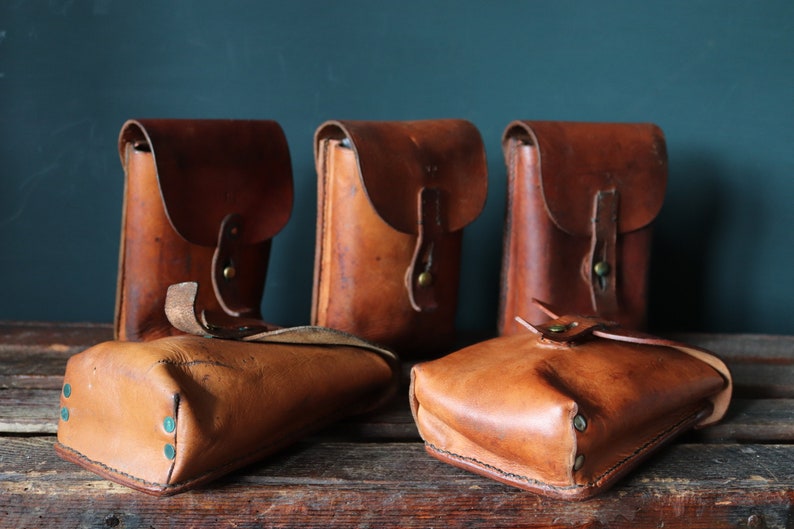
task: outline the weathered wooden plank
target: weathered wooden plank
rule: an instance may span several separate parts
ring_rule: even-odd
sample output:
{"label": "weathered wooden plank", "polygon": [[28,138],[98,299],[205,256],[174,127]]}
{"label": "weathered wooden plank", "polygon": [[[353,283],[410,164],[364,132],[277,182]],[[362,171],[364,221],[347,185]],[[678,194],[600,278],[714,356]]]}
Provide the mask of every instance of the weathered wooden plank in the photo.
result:
{"label": "weathered wooden plank", "polygon": [[773,364],[794,364],[794,336],[782,335],[736,334],[683,333],[671,336],[675,339],[707,349],[733,363],[757,363],[761,362]]}
{"label": "weathered wooden plank", "polygon": [[112,325],[108,323],[85,323],[0,321],[0,348],[11,347],[49,347],[53,345],[59,345],[66,348],[83,348],[112,338]]}
{"label": "weathered wooden plank", "polygon": [[12,388],[0,390],[0,434],[23,434],[40,433],[51,434],[55,433],[58,425],[59,401],[59,392],[51,390],[27,389]]}
{"label": "weathered wooden plank", "polygon": [[725,417],[721,422],[703,429],[693,432],[692,439],[701,442],[724,442],[733,443],[738,442],[761,443],[794,443],[794,399],[764,399],[760,400],[746,399],[733,399]]}
{"label": "weathered wooden plank", "polygon": [[794,496],[794,447],[769,445],[681,445],[670,447],[610,491],[588,502],[572,503],[549,500],[457,469],[428,457],[419,443],[365,444],[335,443],[305,443],[201,489],[165,499],[153,498],[103,480],[71,464],[58,460],[51,448],[52,438],[0,438],[0,517],[4,526],[136,527],[427,527],[438,526],[485,527],[682,527],[715,529],[755,526],[773,528],[791,527]]}
{"label": "weathered wooden plank", "polygon": [[0,388],[22,387],[26,388],[53,389],[58,388],[61,384],[66,362],[69,357],[93,345],[112,337],[112,328],[107,324],[73,323],[0,322]]}
{"label": "weathered wooden plank", "polygon": [[[721,423],[696,432],[692,438],[702,442],[746,442],[767,443],[794,442],[794,399],[750,399],[734,398],[725,418]],[[0,390],[0,433],[43,433],[52,434],[56,432],[58,421],[59,390],[46,390],[19,388]],[[354,440],[417,440],[419,436],[409,409],[407,396],[404,391],[380,411],[345,419],[316,435],[329,439]]]}
{"label": "weathered wooden plank", "polygon": [[[108,323],[29,322],[11,321],[0,321],[0,352],[6,348],[37,347],[64,346],[71,349],[78,350],[112,338],[112,325]],[[770,363],[794,363],[794,336],[753,334],[685,333],[669,334],[669,337],[708,349],[734,362],[745,362],[756,363],[760,360]],[[485,333],[480,333],[476,336],[466,336],[461,342],[467,343],[489,337]]]}
{"label": "weathered wooden plank", "polygon": [[794,398],[794,365],[778,365],[742,363],[733,363],[728,360],[727,364],[732,374],[734,381],[734,395],[738,397],[755,398]]}

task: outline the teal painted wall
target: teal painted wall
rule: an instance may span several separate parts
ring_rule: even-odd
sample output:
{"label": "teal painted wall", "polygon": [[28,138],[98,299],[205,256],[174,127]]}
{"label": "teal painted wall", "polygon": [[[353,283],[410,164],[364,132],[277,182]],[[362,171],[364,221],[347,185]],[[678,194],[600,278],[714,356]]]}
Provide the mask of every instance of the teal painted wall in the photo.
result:
{"label": "teal painted wall", "polygon": [[460,117],[477,124],[486,143],[491,180],[486,211],[467,231],[459,324],[470,328],[489,329],[495,325],[506,176],[498,139],[512,119],[656,122],[666,132],[670,162],[668,196],[656,230],[650,321],[658,329],[794,334],[794,241],[794,1],[571,2],[499,1],[229,1],[41,1],[0,2],[0,319],[112,321],[123,180],[115,143],[121,124],[129,117],[263,118],[279,120],[290,142],[296,185],[295,211],[289,225],[275,240],[264,306],[267,318],[287,325],[307,322],[311,295],[316,194],[311,139],[316,126],[326,119],[408,119]]}

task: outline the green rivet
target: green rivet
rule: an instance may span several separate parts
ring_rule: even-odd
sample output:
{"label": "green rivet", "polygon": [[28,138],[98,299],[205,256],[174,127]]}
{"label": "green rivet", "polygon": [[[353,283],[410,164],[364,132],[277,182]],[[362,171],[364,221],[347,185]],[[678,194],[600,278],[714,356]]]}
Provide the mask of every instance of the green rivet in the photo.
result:
{"label": "green rivet", "polygon": [[171,444],[169,443],[164,446],[164,454],[167,459],[172,460],[176,457],[176,451],[175,447]]}
{"label": "green rivet", "polygon": [[60,415],[62,420],[64,421],[68,421],[70,416],[70,414],[68,408],[64,407],[62,407],[60,411]]}
{"label": "green rivet", "polygon": [[593,269],[596,275],[603,277],[607,276],[611,272],[611,268],[608,262],[604,261],[600,261],[594,265]]}
{"label": "green rivet", "polygon": [[587,422],[585,418],[581,415],[577,414],[574,418],[573,423],[575,429],[581,432],[584,432],[587,427]]}
{"label": "green rivet", "polygon": [[164,419],[163,424],[164,429],[168,433],[173,433],[176,427],[175,420],[171,417],[169,416]]}
{"label": "green rivet", "polygon": [[553,333],[561,333],[566,331],[568,327],[566,325],[560,324],[556,324],[548,326],[548,331],[552,332]]}
{"label": "green rivet", "polygon": [[71,385],[67,383],[63,386],[63,396],[68,399],[71,395],[72,391]]}
{"label": "green rivet", "polygon": [[584,455],[580,454],[575,459],[573,470],[576,471],[580,470],[584,464],[585,459]]}

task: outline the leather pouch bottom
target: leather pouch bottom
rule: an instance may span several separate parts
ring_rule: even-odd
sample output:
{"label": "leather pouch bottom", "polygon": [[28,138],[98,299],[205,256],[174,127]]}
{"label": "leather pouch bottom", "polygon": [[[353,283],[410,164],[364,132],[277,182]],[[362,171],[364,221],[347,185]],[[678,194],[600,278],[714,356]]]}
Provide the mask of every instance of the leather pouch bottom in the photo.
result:
{"label": "leather pouch bottom", "polygon": [[562,317],[519,335],[491,339],[430,362],[415,365],[411,374],[410,401],[413,414],[428,453],[445,462],[507,484],[555,498],[581,501],[605,490],[660,447],[685,430],[715,422],[726,412],[732,385],[729,371],[719,359],[699,349],[619,329],[588,318]]}
{"label": "leather pouch bottom", "polygon": [[93,347],[69,359],[61,399],[61,419],[55,448],[59,455],[117,483],[154,495],[170,495],[192,488],[271,454],[331,422],[345,416],[375,408],[393,393],[396,359],[374,349],[347,344],[322,344],[322,337],[330,331],[307,327],[277,331],[278,343],[241,342],[188,335],[163,338],[146,343],[108,342]]}

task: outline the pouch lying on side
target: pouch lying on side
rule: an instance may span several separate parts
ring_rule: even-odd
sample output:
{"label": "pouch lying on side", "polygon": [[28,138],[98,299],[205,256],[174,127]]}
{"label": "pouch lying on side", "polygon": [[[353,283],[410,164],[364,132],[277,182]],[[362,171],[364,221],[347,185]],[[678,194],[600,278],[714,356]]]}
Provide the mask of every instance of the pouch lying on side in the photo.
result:
{"label": "pouch lying on side", "polygon": [[[264,457],[331,422],[349,415],[373,409],[393,395],[398,378],[397,358],[391,353],[341,332],[315,327],[299,327],[240,336],[238,341],[185,334],[144,342],[105,342],[76,355],[68,361],[61,400],[61,415],[55,449],[60,456],[117,483],[154,495],[172,495],[197,486]],[[184,309],[177,319],[183,331],[212,335],[213,331],[189,316],[192,311]],[[189,284],[181,299],[196,297]]]}
{"label": "pouch lying on side", "polygon": [[487,169],[485,152],[479,132],[469,121],[455,119],[398,122],[330,121],[318,127],[315,136],[315,155],[318,177],[318,209],[312,323],[342,330],[394,349],[403,356],[437,355],[451,351],[454,343],[463,229],[477,218],[484,207],[487,191]]}
{"label": "pouch lying on side", "polygon": [[554,498],[577,500],[588,498],[609,487],[655,450],[684,430],[713,423],[723,417],[731,397],[732,383],[730,373],[722,361],[701,349],[625,330],[594,319],[566,316],[519,334],[492,339],[413,368],[410,395],[411,408],[428,453],[445,462],[508,484]]}
{"label": "pouch lying on side", "polygon": [[656,125],[646,124],[515,121],[506,128],[503,138],[503,149],[508,171],[507,207],[504,240],[499,329],[501,336],[524,332],[514,319],[517,315],[536,324],[549,318],[531,302],[540,298],[568,313],[598,315],[628,328],[643,329],[646,323],[647,284],[651,247],[651,227],[663,204],[667,178],[667,156],[664,135]]}
{"label": "pouch lying on side", "polygon": [[275,121],[249,120],[148,119],[127,121],[120,132],[119,151],[125,174],[125,186],[115,319],[115,339],[133,341],[148,340],[179,333],[166,320],[164,309],[167,288],[172,284],[191,280],[214,288],[202,288],[200,305],[215,312],[218,318],[261,320],[260,310],[272,239],[287,223],[292,209],[293,185],[288,145],[281,127]]}

